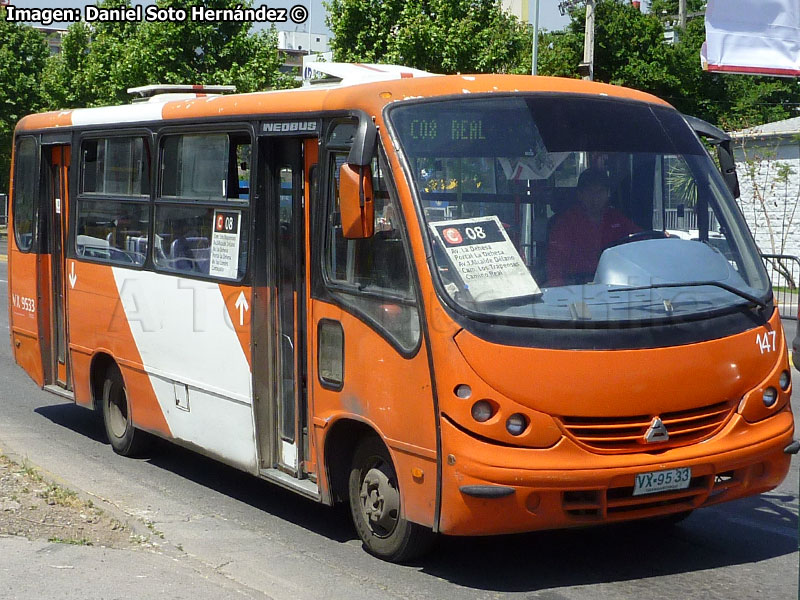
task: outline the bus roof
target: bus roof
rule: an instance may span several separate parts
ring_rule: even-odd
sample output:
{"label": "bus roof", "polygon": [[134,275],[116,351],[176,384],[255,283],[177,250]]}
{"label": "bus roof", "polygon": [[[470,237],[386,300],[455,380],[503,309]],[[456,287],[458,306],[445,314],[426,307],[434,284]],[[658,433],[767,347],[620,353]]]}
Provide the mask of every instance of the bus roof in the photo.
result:
{"label": "bus roof", "polygon": [[666,102],[650,94],[618,86],[575,79],[522,75],[503,75],[485,74],[469,75],[409,76],[401,69],[396,72],[396,78],[345,85],[323,85],[245,94],[219,95],[156,95],[146,101],[126,105],[56,111],[25,116],[17,125],[16,132],[39,130],[56,127],[131,124],[182,119],[268,115],[313,113],[337,110],[361,109],[371,114],[378,114],[386,104],[405,100],[466,94],[531,92],[594,95],[635,100],[669,106]]}

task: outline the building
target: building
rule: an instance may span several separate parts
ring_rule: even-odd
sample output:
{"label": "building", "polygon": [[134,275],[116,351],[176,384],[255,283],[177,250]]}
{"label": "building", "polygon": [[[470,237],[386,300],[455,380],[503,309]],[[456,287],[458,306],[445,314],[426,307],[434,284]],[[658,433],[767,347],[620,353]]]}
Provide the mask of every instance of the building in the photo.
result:
{"label": "building", "polygon": [[731,133],[741,192],[740,205],[750,228],[762,253],[800,256],[800,116]]}
{"label": "building", "polygon": [[35,29],[44,35],[51,55],[60,54],[63,40],[67,33],[67,29],[62,28],[39,26],[34,26]]}
{"label": "building", "polygon": [[298,31],[278,31],[278,48],[281,50],[289,50],[301,52],[304,54],[326,52],[330,50],[328,36],[324,34],[318,33]]}

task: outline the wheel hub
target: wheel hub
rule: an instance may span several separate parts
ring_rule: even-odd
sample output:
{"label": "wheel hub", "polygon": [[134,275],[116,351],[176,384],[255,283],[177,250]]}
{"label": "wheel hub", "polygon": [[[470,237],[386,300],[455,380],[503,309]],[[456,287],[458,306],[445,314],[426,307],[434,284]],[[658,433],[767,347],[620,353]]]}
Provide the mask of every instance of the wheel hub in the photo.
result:
{"label": "wheel hub", "polygon": [[109,397],[109,424],[112,432],[116,437],[120,438],[124,436],[127,428],[127,403],[125,395],[123,391],[118,391]]}
{"label": "wheel hub", "polygon": [[361,507],[366,520],[375,534],[381,536],[389,535],[397,525],[400,501],[396,486],[384,470],[385,466],[381,465],[369,469],[364,477],[360,491]]}

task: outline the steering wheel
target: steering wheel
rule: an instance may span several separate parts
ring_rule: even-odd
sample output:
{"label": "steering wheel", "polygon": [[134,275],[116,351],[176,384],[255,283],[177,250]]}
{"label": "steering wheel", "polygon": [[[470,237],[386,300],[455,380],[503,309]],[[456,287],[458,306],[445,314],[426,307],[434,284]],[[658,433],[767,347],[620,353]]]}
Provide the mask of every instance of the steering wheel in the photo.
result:
{"label": "steering wheel", "polygon": [[655,239],[666,239],[672,236],[661,230],[645,230],[629,234],[611,242],[605,247],[609,248],[629,243],[640,241]]}

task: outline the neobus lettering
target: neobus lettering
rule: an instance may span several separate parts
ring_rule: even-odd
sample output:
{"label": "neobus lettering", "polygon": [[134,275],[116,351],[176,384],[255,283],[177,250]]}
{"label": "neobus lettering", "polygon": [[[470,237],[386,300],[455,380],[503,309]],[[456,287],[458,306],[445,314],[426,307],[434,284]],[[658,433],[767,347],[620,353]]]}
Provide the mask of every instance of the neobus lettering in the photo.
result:
{"label": "neobus lettering", "polygon": [[266,123],[262,126],[264,131],[274,133],[312,131],[316,131],[316,121],[309,121],[305,122],[295,122],[273,123]]}

